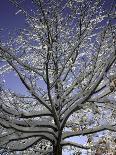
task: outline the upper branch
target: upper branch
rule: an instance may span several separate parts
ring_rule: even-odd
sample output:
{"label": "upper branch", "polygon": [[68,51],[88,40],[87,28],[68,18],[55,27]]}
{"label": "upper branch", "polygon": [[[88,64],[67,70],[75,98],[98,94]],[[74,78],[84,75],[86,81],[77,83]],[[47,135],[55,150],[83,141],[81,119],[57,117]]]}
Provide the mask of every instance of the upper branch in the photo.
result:
{"label": "upper branch", "polygon": [[32,95],[33,96],[43,105],[50,111],[51,111],[51,109],[49,105],[47,105],[45,101],[43,100],[45,99],[40,98],[38,95],[33,89],[26,81],[22,74],[20,72],[12,62],[13,61],[7,60],[7,62],[11,65],[18,75],[20,79],[24,85],[27,89],[28,91],[29,89],[29,91]]}
{"label": "upper branch", "polygon": [[78,96],[76,97],[75,98],[72,102],[71,100],[72,104],[75,102],[75,104],[71,106],[72,107],[68,109],[64,114],[64,115],[62,123],[62,128],[63,128],[66,122],[70,115],[80,107],[81,107],[83,103],[84,103],[89,99],[96,89],[100,83],[102,79],[103,79],[104,73],[108,71],[112,64],[115,60],[116,59],[116,55],[113,53],[107,62],[101,73],[97,73],[99,74],[98,78],[97,78],[95,83],[93,83],[86,89],[84,93],[78,101]]}

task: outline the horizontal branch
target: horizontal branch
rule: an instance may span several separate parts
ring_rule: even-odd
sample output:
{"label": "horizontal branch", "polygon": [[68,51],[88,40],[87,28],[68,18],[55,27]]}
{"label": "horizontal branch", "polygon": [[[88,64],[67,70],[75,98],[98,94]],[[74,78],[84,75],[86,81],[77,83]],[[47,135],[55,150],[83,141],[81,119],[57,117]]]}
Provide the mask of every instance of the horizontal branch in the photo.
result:
{"label": "horizontal branch", "polygon": [[0,104],[0,107],[4,112],[13,116],[15,116],[19,118],[33,118],[45,116],[52,116],[51,112],[47,111],[49,110],[39,111],[35,111],[37,110],[30,112],[22,110],[24,109],[19,109],[17,110],[12,107],[12,108],[7,106],[4,104]]}
{"label": "horizontal branch", "polygon": [[116,103],[115,100],[112,100],[107,97],[103,97],[105,98],[97,99],[89,99],[88,102],[92,102],[103,103],[109,103],[107,102],[114,104]]}
{"label": "horizontal branch", "polygon": [[54,124],[48,121],[43,120],[43,121],[38,120],[36,119],[37,120],[31,119],[32,120],[28,119],[24,119],[14,118],[8,117],[5,119],[4,114],[0,114],[0,118],[4,119],[9,122],[10,123],[11,122],[16,125],[24,127],[31,127],[29,126],[36,127],[40,127],[41,130],[42,127],[49,128],[50,128],[54,130],[57,128]]}
{"label": "horizontal branch", "polygon": [[24,143],[14,141],[16,142],[14,143],[11,142],[11,141],[7,143],[5,145],[1,145],[0,143],[0,148],[5,149],[7,149],[11,151],[23,151],[29,148],[41,140],[43,138],[37,137],[35,138],[34,136],[34,138],[29,140]]}
{"label": "horizontal branch", "polygon": [[49,135],[53,135],[53,137],[57,138],[57,134],[51,129],[50,129],[43,127],[39,128],[41,127],[25,127],[14,124],[12,123],[14,122],[10,122],[0,118],[0,125],[5,128],[10,129],[12,129],[20,132],[27,133],[45,133]]}
{"label": "horizontal branch", "polygon": [[65,139],[71,137],[83,135],[83,136],[86,135],[95,133],[100,132],[105,130],[109,130],[115,132],[116,132],[116,124],[114,125],[107,125],[95,127],[88,129],[80,130],[76,132],[69,132],[71,131],[67,132],[64,132],[62,138],[63,139]]}
{"label": "horizontal branch", "polygon": [[15,132],[9,133],[9,131],[6,133],[0,134],[0,142],[1,140],[0,145],[5,145],[7,143],[15,141],[19,141],[27,139],[28,140],[29,138],[42,137],[40,138],[45,139],[52,142],[54,141],[55,143],[56,139],[51,135],[46,133],[24,133],[18,132],[20,133]]}
{"label": "horizontal branch", "polygon": [[90,149],[90,147],[86,146],[84,146],[80,144],[74,142],[68,141],[62,141],[61,144],[63,146],[72,146],[83,149]]}

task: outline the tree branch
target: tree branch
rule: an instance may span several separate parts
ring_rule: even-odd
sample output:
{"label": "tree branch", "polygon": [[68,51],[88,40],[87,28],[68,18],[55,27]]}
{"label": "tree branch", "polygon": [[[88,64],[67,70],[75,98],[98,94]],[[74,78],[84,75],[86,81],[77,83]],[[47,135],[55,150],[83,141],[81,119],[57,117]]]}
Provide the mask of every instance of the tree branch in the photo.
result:
{"label": "tree branch", "polygon": [[[83,95],[82,93],[82,97],[79,99],[79,101],[77,96],[76,98],[75,96],[75,98],[72,102],[71,100],[70,106],[71,104],[72,106],[70,107],[72,108],[68,107],[69,108],[64,114],[63,120],[61,125],[63,129],[64,127],[66,122],[70,115],[74,112],[79,108],[89,99],[96,89],[101,81],[103,77],[105,72],[109,69],[110,65],[113,63],[116,58],[116,55],[112,54],[108,61],[107,62],[101,73],[97,73],[100,74],[95,83],[91,84],[85,91]],[[76,102],[73,106],[72,104],[74,103],[75,102],[75,100]]]}
{"label": "tree branch", "polygon": [[108,125],[100,126],[89,129],[85,129],[80,131],[80,130],[76,132],[69,132],[71,131],[67,132],[64,132],[62,138],[63,139],[65,139],[71,137],[83,135],[83,136],[86,135],[95,133],[100,132],[105,130],[109,130],[115,132],[116,132],[116,124],[112,125]]}
{"label": "tree branch", "polygon": [[72,146],[83,149],[90,149],[90,147],[86,146],[84,146],[80,144],[74,142],[68,141],[62,141],[61,144],[63,146],[69,146],[67,145]]}
{"label": "tree branch", "polygon": [[26,81],[19,71],[16,67],[11,61],[7,60],[7,62],[11,65],[18,75],[21,81],[27,89],[31,94],[33,96],[43,105],[51,112],[51,110],[50,106],[46,104],[47,103],[43,100],[45,99],[40,98],[33,89]]}

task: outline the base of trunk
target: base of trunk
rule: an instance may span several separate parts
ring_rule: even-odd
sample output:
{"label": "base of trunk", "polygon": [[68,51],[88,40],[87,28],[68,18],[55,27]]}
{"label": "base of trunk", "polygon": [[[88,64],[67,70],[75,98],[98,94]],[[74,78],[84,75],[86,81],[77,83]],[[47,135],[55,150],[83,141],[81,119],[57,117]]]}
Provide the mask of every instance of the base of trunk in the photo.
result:
{"label": "base of trunk", "polygon": [[62,155],[62,147],[59,145],[55,145],[57,146],[53,146],[53,155]]}

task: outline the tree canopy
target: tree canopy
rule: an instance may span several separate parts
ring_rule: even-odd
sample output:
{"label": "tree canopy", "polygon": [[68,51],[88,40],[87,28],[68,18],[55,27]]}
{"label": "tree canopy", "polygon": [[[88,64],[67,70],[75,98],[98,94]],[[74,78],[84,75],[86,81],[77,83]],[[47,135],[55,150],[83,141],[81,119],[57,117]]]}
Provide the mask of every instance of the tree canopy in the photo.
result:
{"label": "tree canopy", "polygon": [[[35,154],[33,155],[45,154],[62,155],[62,149],[72,151],[72,154],[80,154],[85,152],[85,154],[96,154],[112,152],[116,142],[115,132],[116,130],[116,108],[116,71],[115,30],[114,15],[114,1],[108,2],[104,0],[32,0],[32,5],[35,9],[28,10],[24,7],[23,2],[16,0],[10,0],[17,8],[16,16],[20,12],[25,18],[26,25],[24,29],[18,28],[14,33],[9,35],[9,38],[6,42],[1,39],[0,46],[0,60],[1,64],[0,71],[1,78],[0,93],[0,150],[2,154]],[[4,76],[10,73],[16,75],[26,89],[26,93],[19,93],[8,88]],[[73,137],[81,137],[79,141],[73,141]],[[81,139],[85,138],[85,144],[81,144]]]}

